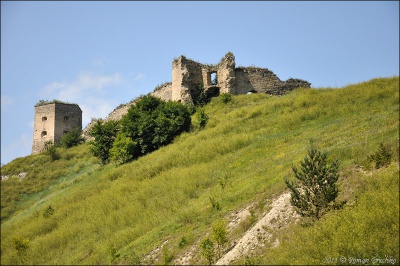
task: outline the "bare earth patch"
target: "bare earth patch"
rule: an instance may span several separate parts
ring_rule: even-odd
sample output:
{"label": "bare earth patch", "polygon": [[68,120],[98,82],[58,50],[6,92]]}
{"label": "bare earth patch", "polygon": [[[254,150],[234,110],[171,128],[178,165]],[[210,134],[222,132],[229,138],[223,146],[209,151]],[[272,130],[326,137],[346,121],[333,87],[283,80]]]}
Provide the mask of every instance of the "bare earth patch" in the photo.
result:
{"label": "bare earth patch", "polygon": [[[268,245],[273,247],[279,244],[278,240],[273,237],[273,233],[286,227],[289,223],[289,222],[297,220],[299,217],[294,210],[290,203],[290,193],[288,192],[281,195],[272,201],[270,211],[263,216],[258,222],[245,233],[243,237],[231,241],[230,248],[227,248],[224,255],[216,262],[216,265],[226,265],[234,263],[234,261],[241,258],[246,255],[250,255],[256,248]],[[193,259],[199,259],[199,241],[172,262],[176,265],[187,265],[193,263]],[[250,215],[250,211],[253,207],[253,204],[250,205],[243,209],[234,213],[229,216],[228,230],[231,232],[244,220]]]}
{"label": "bare earth patch", "polygon": [[275,246],[279,244],[277,241],[270,243],[273,241],[270,229],[277,230],[283,228],[292,220],[298,216],[293,209],[290,203],[290,193],[284,193],[271,203],[272,209],[250,229],[246,233],[242,238],[238,240],[236,245],[228,252],[217,261],[216,265],[227,265],[231,263],[235,260],[249,253],[257,247],[269,244]]}

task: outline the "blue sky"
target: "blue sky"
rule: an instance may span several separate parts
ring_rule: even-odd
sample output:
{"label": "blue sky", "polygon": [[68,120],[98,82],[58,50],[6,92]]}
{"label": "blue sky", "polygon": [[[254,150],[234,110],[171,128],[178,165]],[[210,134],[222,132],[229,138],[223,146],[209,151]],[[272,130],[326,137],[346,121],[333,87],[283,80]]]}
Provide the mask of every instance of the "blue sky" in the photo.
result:
{"label": "blue sky", "polygon": [[312,87],[339,87],[379,77],[399,76],[399,2],[259,2],[226,2],[73,2],[13,2],[1,1],[1,163],[7,163],[16,158],[30,154],[33,135],[34,105],[41,99],[48,100],[57,99],[79,104],[83,111],[83,127],[93,118],[103,118],[120,104],[152,91],[157,85],[171,80],[172,60],[182,55],[204,63],[217,63],[229,51],[234,53],[237,66],[255,66],[271,69],[282,81],[292,77],[304,79],[312,83]]}

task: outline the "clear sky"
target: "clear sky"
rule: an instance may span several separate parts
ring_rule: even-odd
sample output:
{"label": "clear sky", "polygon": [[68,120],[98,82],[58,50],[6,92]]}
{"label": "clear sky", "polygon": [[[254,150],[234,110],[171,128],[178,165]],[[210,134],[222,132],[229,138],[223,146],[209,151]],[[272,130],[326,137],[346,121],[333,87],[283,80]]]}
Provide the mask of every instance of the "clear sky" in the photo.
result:
{"label": "clear sky", "polygon": [[34,105],[41,99],[48,100],[56,99],[79,104],[83,112],[83,127],[93,118],[104,118],[120,104],[152,91],[157,85],[171,80],[172,61],[181,55],[205,63],[217,63],[230,50],[236,57],[236,66],[255,66],[271,69],[282,81],[291,78],[300,78],[311,82],[313,87],[339,87],[379,77],[399,76],[399,2],[347,2],[267,2],[258,1],[210,2],[79,2],[13,2],[1,1],[1,163],[7,163],[16,158],[30,154],[33,136]]}

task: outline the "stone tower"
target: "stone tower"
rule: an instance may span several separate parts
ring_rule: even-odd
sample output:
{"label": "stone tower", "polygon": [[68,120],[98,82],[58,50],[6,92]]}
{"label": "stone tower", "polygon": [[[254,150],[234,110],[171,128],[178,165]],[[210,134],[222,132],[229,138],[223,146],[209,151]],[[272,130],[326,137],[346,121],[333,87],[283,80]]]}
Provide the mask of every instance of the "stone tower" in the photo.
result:
{"label": "stone tower", "polygon": [[62,136],[76,127],[82,130],[82,111],[78,105],[76,104],[63,103],[59,101],[51,101],[53,102],[35,105],[34,129],[32,150],[32,154],[36,154],[42,151],[47,141],[51,141],[56,144],[59,144]]}

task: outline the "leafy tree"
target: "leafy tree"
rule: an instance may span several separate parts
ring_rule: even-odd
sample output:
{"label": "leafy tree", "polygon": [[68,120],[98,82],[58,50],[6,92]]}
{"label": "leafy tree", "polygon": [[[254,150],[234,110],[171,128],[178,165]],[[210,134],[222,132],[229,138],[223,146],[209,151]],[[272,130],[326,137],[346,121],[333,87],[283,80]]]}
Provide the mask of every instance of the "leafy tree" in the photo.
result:
{"label": "leafy tree", "polygon": [[122,164],[127,162],[133,159],[133,156],[132,151],[135,150],[136,144],[137,143],[133,142],[131,138],[125,136],[125,134],[121,132],[120,131],[117,135],[115,140],[114,140],[112,148],[110,150],[110,155],[111,159],[119,164]]}
{"label": "leafy tree", "polygon": [[298,170],[294,165],[292,168],[295,178],[300,182],[293,182],[285,179],[285,182],[290,190],[291,192],[291,203],[295,208],[298,213],[302,216],[316,218],[318,221],[322,215],[327,211],[329,204],[335,200],[338,194],[338,188],[336,183],[339,177],[338,171],[339,165],[337,160],[333,161],[331,165],[327,165],[327,157],[326,153],[319,151],[311,140],[311,148],[308,150],[308,154],[300,164],[302,166]]}
{"label": "leafy tree", "polygon": [[112,120],[105,123],[104,124],[102,120],[98,120],[91,130],[89,134],[90,136],[94,137],[94,140],[90,142],[92,145],[91,150],[94,156],[98,157],[102,164],[106,164],[109,160],[109,152],[113,145],[114,140],[117,132],[117,122]]}
{"label": "leafy tree", "polygon": [[110,121],[103,124],[100,120],[95,124],[89,134],[96,139],[90,143],[93,145],[92,150],[93,154],[99,158],[104,165],[111,159],[119,163],[124,163],[142,155],[153,151],[172,142],[173,138],[181,133],[190,129],[191,125],[190,111],[187,106],[177,102],[165,102],[156,97],[148,95],[143,97],[136,102],[136,104],[131,106],[128,111],[119,122]]}
{"label": "leafy tree", "polygon": [[136,148],[132,150],[132,155],[135,157],[151,152],[159,148],[172,142],[174,137],[190,129],[191,123],[190,112],[187,106],[177,102],[165,102],[153,96],[145,96],[129,109],[127,114],[120,121],[121,129],[127,137],[130,137],[134,143],[137,143]]}
{"label": "leafy tree", "polygon": [[61,139],[61,146],[65,148],[69,148],[75,146],[84,142],[84,138],[82,136],[82,130],[78,127],[74,127],[71,131],[63,135]]}
{"label": "leafy tree", "polygon": [[200,246],[202,250],[202,255],[209,263],[209,265],[212,265],[214,257],[214,244],[208,237],[204,239],[203,239],[200,245]]}
{"label": "leafy tree", "polygon": [[132,106],[140,110],[140,111],[148,113],[153,111],[157,109],[158,107],[164,103],[161,99],[150,95],[145,95],[147,96],[142,96],[139,101],[136,102],[136,105]]}
{"label": "leafy tree", "polygon": [[221,249],[224,244],[228,241],[227,234],[227,223],[222,220],[218,220],[213,224],[212,229],[212,236],[217,243],[218,251],[218,258],[222,257],[221,256]]}

